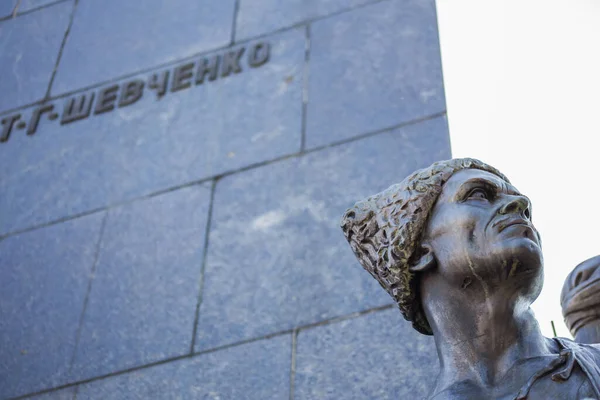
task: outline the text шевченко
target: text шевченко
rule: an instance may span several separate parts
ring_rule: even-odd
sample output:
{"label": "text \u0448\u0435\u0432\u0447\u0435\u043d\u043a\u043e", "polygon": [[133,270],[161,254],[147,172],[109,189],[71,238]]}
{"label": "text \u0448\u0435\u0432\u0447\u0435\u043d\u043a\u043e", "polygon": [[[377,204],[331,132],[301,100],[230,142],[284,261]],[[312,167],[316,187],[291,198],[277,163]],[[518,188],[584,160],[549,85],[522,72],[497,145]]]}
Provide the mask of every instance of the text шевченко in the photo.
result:
{"label": "text \u0448\u0435\u0432\u0447\u0435\u043d\u043a\u043e", "polygon": [[[166,95],[168,91],[175,92],[221,78],[242,72],[243,57],[251,68],[259,67],[267,63],[270,57],[270,44],[266,42],[259,42],[249,47],[248,52],[244,46],[219,54],[208,56],[196,61],[187,61],[171,69],[154,73],[145,81],[138,78],[108,86],[101,89],[69,97],[64,103],[60,120],[61,125],[84,119],[92,114],[97,115],[106,113],[118,108],[134,104],[143,97],[144,90],[154,90],[158,98]],[[35,134],[40,121],[44,116],[50,120],[56,120],[59,116],[53,103],[44,103],[33,110],[28,123],[21,119],[21,113],[16,113],[5,117],[1,120],[2,128],[0,136],[0,142],[5,142],[9,139],[13,129],[26,129],[27,136]]]}

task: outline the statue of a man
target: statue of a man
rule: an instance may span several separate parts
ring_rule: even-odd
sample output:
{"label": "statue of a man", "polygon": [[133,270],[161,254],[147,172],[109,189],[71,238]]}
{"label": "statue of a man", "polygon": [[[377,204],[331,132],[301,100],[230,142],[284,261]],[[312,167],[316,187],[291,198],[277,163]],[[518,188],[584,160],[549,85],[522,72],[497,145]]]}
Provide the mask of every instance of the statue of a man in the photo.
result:
{"label": "statue of a man", "polygon": [[440,363],[440,371],[429,399],[600,399],[600,346],[581,344],[562,338],[548,339],[542,335],[530,306],[540,293],[543,282],[543,261],[540,238],[531,220],[531,203],[498,170],[475,159],[453,159],[436,163],[407,177],[404,181],[358,203],[344,214],[341,225],[345,235],[361,264],[396,301],[404,317],[421,333],[434,336]]}

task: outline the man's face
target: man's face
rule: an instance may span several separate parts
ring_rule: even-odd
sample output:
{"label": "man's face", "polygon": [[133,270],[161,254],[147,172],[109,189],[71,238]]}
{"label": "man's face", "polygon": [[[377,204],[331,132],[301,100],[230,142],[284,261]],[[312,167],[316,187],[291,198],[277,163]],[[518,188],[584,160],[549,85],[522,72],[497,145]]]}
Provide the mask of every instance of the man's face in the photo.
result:
{"label": "man's face", "polygon": [[[446,182],[429,218],[428,225],[423,238],[423,243],[429,245],[437,262],[435,274],[441,274],[443,279],[453,286],[464,288],[478,280],[483,280],[490,288],[505,287],[516,287],[518,292],[534,300],[541,289],[543,277],[543,261],[539,236],[531,221],[531,206],[529,200],[518,192],[514,187],[495,175],[481,170],[467,169],[456,173]],[[504,283],[511,282],[509,286]]]}

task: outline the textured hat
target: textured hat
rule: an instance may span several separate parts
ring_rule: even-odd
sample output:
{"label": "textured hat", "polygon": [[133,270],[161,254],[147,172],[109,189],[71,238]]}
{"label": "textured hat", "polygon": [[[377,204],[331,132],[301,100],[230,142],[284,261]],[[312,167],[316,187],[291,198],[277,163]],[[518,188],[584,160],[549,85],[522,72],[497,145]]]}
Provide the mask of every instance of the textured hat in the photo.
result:
{"label": "textured hat", "polygon": [[409,267],[419,256],[421,238],[431,211],[445,183],[456,172],[463,169],[477,169],[489,172],[509,182],[505,176],[494,168],[478,160],[467,158],[437,162],[426,168],[415,171],[400,183],[357,203],[346,211],[341,221],[341,228],[353,251],[361,264],[396,301],[405,319],[412,322],[414,328],[421,333],[431,335],[432,331],[421,306],[415,274],[409,271]]}

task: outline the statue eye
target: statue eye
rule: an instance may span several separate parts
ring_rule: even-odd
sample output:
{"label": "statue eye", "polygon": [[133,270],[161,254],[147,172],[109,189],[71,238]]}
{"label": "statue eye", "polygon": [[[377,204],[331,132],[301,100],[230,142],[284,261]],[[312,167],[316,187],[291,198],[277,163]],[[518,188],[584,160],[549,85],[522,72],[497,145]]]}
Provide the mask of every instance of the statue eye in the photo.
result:
{"label": "statue eye", "polygon": [[476,188],[472,190],[471,190],[466,198],[471,199],[478,199],[489,200],[491,196],[490,195],[489,191],[483,188]]}

